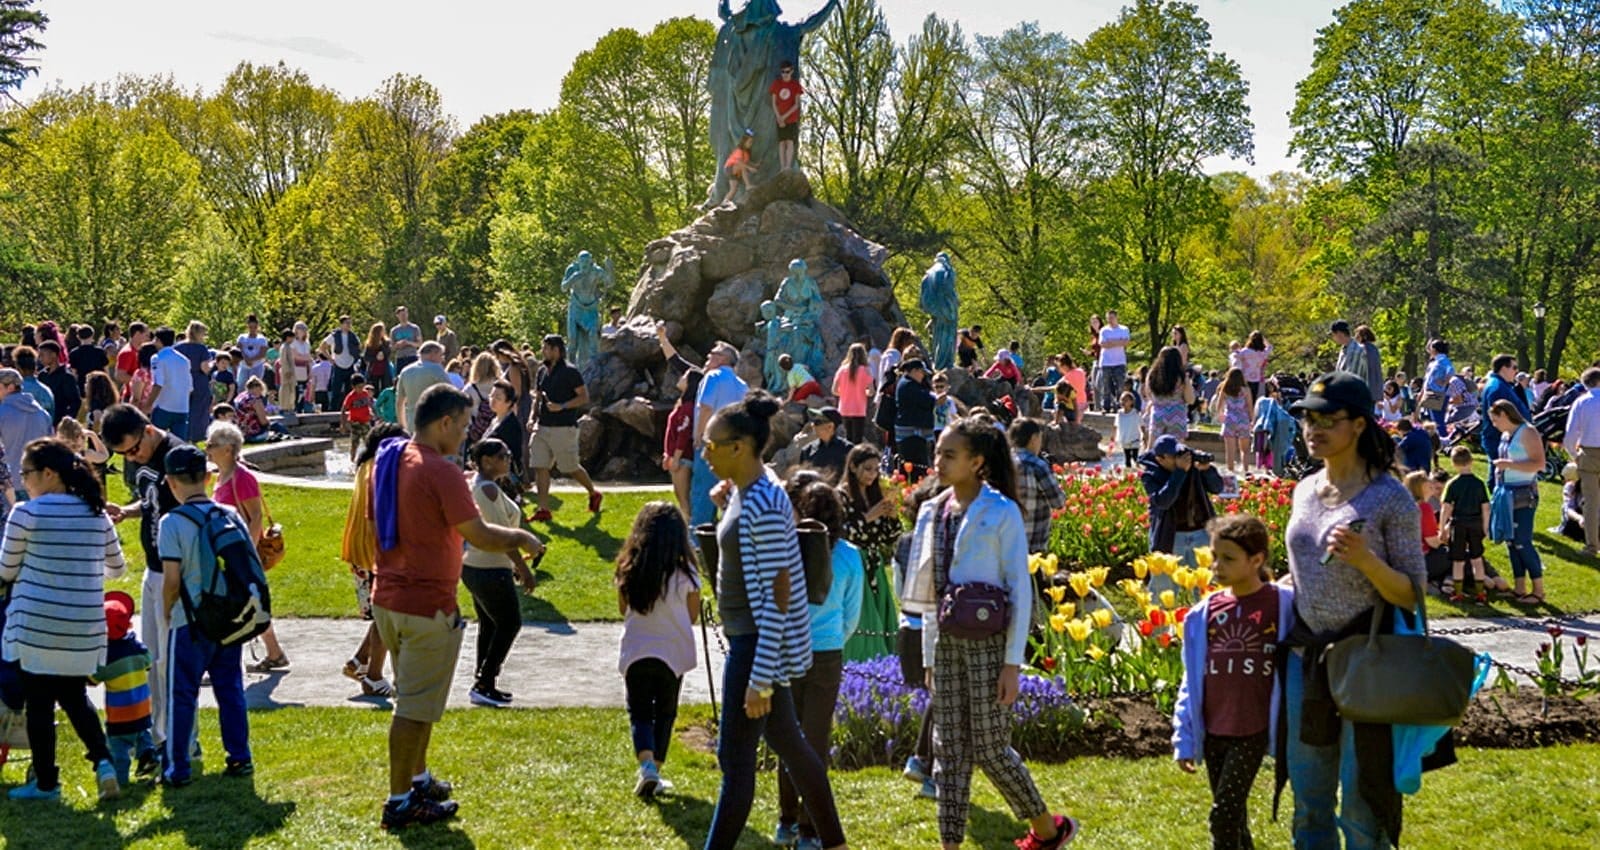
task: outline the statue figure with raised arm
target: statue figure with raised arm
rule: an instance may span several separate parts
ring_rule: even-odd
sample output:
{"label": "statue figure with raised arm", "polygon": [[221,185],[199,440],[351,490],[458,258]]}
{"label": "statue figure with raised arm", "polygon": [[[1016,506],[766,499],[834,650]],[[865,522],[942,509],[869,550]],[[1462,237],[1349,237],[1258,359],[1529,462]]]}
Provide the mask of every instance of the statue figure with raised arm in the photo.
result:
{"label": "statue figure with raised arm", "polygon": [[561,283],[561,292],[568,297],[567,326],[568,360],[576,366],[585,363],[597,354],[600,332],[600,306],[607,290],[615,283],[609,259],[602,267],[596,265],[589,251],[581,251],[574,262],[568,266]]}
{"label": "statue figure with raised arm", "polygon": [[946,252],[939,252],[921,281],[919,306],[931,318],[931,353],[935,370],[947,369],[954,365],[958,325],[959,299],[956,288],[956,273]]}

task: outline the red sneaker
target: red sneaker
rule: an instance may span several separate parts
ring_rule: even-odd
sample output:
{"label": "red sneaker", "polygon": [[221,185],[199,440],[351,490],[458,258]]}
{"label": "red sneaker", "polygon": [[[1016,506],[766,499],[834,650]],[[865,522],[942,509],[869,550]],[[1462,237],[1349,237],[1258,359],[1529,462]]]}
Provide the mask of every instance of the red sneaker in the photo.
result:
{"label": "red sneaker", "polygon": [[1079,827],[1078,823],[1072,818],[1057,814],[1054,819],[1058,835],[1048,840],[1040,838],[1031,830],[1021,839],[1014,841],[1015,845],[1021,850],[1055,850],[1072,842],[1076,837]]}
{"label": "red sneaker", "polygon": [[547,509],[539,509],[531,516],[531,521],[536,522],[550,522],[553,518],[552,512]]}
{"label": "red sneaker", "polygon": [[599,513],[604,494],[596,490],[589,494],[588,503],[588,510],[592,513]]}

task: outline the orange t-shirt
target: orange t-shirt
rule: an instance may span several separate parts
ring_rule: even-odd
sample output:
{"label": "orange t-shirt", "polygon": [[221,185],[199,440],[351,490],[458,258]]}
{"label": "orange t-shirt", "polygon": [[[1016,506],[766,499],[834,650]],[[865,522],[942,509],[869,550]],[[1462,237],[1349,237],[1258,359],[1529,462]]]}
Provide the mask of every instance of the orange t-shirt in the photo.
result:
{"label": "orange t-shirt", "polygon": [[742,169],[749,161],[749,152],[741,147],[736,147],[725,162],[725,166],[730,170]]}
{"label": "orange t-shirt", "polygon": [[457,610],[456,593],[463,562],[463,540],[454,527],[479,515],[463,472],[435,450],[410,441],[404,449],[396,475],[398,546],[378,553],[372,602],[394,612],[432,618],[438,611],[454,614]]}

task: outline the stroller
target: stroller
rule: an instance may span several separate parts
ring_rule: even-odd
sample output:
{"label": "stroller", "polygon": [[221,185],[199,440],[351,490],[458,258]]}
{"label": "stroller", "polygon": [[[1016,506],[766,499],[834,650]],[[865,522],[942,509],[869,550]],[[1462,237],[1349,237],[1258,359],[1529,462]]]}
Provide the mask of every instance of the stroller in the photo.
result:
{"label": "stroller", "polygon": [[1287,408],[1295,402],[1302,400],[1306,394],[1306,386],[1304,381],[1298,376],[1290,372],[1278,372],[1271,376],[1271,380],[1279,387],[1282,405]]}
{"label": "stroller", "polygon": [[1447,453],[1458,445],[1472,446],[1481,442],[1483,424],[1482,417],[1475,411],[1458,421],[1447,423],[1447,431],[1442,440],[1443,449]]}

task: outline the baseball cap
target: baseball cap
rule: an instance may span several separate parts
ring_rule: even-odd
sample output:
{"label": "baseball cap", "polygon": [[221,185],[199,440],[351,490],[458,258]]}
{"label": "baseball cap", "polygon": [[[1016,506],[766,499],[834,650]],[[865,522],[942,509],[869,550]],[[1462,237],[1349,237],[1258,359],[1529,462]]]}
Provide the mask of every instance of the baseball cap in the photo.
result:
{"label": "baseball cap", "polygon": [[926,362],[920,358],[912,358],[902,363],[899,368],[901,373],[905,374],[918,369],[926,371]]}
{"label": "baseball cap", "polygon": [[103,603],[109,638],[115,640],[125,637],[130,628],[135,606],[134,600],[128,593],[118,590],[105,592]]}
{"label": "baseball cap", "polygon": [[1170,434],[1166,434],[1157,438],[1152,447],[1152,454],[1157,457],[1164,456],[1174,456],[1183,454],[1188,451],[1188,447],[1175,436]]}
{"label": "baseball cap", "polygon": [[833,407],[824,407],[809,412],[809,418],[814,423],[820,424],[826,421],[838,426],[842,424],[842,415],[839,410]]}
{"label": "baseball cap", "polygon": [[203,473],[207,470],[208,466],[206,455],[198,448],[191,445],[184,445],[171,449],[165,456],[165,472],[170,475],[191,476]]}
{"label": "baseball cap", "polygon": [[1352,373],[1343,371],[1332,371],[1317,378],[1309,385],[1306,397],[1290,405],[1290,413],[1297,414],[1304,412],[1331,413],[1346,411],[1358,414],[1371,414],[1374,406],[1372,394],[1366,380]]}
{"label": "baseball cap", "polygon": [[446,321],[446,317],[442,314],[437,314],[433,319],[433,324],[444,324]]}

